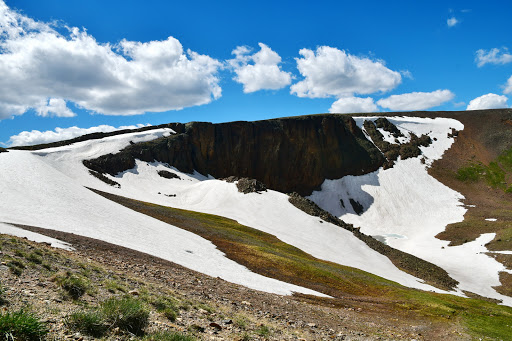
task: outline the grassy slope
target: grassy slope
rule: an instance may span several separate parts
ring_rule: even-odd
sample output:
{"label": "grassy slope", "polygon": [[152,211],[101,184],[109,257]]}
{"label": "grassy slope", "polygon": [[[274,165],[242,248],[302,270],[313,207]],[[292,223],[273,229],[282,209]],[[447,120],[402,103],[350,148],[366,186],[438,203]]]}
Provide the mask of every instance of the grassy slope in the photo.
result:
{"label": "grassy slope", "polygon": [[420,319],[431,319],[448,323],[459,323],[475,336],[508,339],[512,334],[512,308],[500,306],[494,303],[478,299],[466,299],[450,295],[443,295],[406,288],[397,284],[359,270],[316,259],[300,250],[282,242],[273,236],[240,224],[232,220],[218,216],[161,206],[104,193],[99,193],[106,197],[132,209],[195,233],[211,241],[230,258],[246,266],[253,271],[275,278],[314,289],[342,299],[366,302],[368,306],[383,314],[392,314],[398,316],[416,316]]}

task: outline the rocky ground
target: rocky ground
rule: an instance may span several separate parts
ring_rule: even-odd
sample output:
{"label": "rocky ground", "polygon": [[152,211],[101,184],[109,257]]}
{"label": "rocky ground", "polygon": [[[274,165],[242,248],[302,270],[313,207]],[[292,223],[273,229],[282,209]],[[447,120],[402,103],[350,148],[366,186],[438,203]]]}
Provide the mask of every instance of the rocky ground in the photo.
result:
{"label": "rocky ground", "polygon": [[[163,330],[178,331],[201,340],[382,340],[465,339],[462,331],[455,328],[449,329],[431,322],[404,320],[372,308],[372,303],[353,300],[324,300],[303,296],[279,296],[256,291],[203,275],[166,261],[96,240],[47,230],[47,234],[74,244],[76,251],[64,251],[10,236],[0,235],[1,254],[0,277],[3,290],[3,313],[25,307],[46,323],[50,330],[47,340],[90,340],[94,338],[75,330],[65,322],[73,312],[93,309],[109,298],[129,295],[143,301],[150,310],[149,324],[145,331],[147,335]],[[71,299],[58,280],[70,274],[83,278],[88,284],[87,292],[78,299]],[[165,312],[158,312],[155,302],[171,298],[178,308],[176,319],[166,317]],[[111,340],[143,339],[117,329],[112,329],[102,339]],[[14,263],[24,264],[22,270],[17,276]]]}

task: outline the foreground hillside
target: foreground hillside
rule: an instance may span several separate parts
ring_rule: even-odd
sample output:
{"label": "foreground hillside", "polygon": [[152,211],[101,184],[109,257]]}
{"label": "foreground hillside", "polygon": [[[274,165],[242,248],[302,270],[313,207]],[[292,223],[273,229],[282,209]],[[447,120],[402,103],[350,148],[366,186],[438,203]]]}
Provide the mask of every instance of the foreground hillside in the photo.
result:
{"label": "foreground hillside", "polygon": [[[460,307],[455,301],[425,300],[431,306],[429,315],[417,314],[406,301],[400,303],[391,311],[377,299],[369,300],[348,297],[334,300],[321,301],[310,296],[281,296],[255,291],[189,270],[173,263],[99,241],[55,231],[46,232],[71,243],[77,248],[72,251],[63,251],[14,237],[0,235],[2,264],[0,268],[2,316],[0,320],[0,331],[5,333],[5,315],[23,310],[26,314],[35,317],[40,323],[37,330],[47,331],[46,340],[76,339],[95,339],[101,336],[109,340],[127,339],[156,340],[193,340],[197,339],[216,340],[295,340],[299,339],[312,340],[324,339],[345,340],[431,340],[435,339],[452,340],[471,339],[476,336],[505,339],[507,334],[499,331],[499,326],[512,317],[512,310],[499,308],[485,302],[459,299]],[[106,301],[124,301],[139,307],[131,324],[141,326],[141,330],[128,330],[123,326],[111,327],[99,314]],[[474,315],[476,306],[482,311]],[[486,319],[484,315],[492,315],[493,319]],[[145,322],[139,325],[133,322],[139,320]],[[176,333],[187,337],[177,338]]]}
{"label": "foreground hillside", "polygon": [[[367,337],[376,338],[383,329],[384,338],[393,338],[397,333],[412,338],[440,339],[439,329],[449,328],[443,339],[469,338],[473,336],[506,339],[511,335],[510,308],[497,304],[512,305],[510,254],[512,163],[510,151],[512,111],[505,110],[464,113],[411,113],[404,117],[318,115],[256,122],[171,124],[140,131],[86,137],[67,143],[0,152],[1,205],[0,232],[25,236],[69,249],[68,241],[82,254],[95,252],[100,263],[117,256],[108,252],[122,252],[123,258],[142,257],[139,261],[177,267],[168,261],[202,273],[200,281],[219,286],[214,277],[270,293],[295,296],[274,297],[275,302],[310,302],[320,311],[350,307],[368,325],[374,316],[381,320]],[[328,325],[325,330],[338,330],[322,317],[313,325]],[[357,322],[347,327],[354,337],[362,327]],[[397,325],[391,337],[384,326]],[[423,325],[421,334],[410,326]],[[9,277],[18,274],[11,266]]]}

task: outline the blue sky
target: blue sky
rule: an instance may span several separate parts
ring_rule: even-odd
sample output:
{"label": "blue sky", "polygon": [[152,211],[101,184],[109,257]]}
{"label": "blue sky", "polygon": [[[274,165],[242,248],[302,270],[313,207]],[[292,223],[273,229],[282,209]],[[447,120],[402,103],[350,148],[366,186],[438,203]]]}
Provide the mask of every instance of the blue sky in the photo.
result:
{"label": "blue sky", "polygon": [[105,131],[120,127],[173,122],[252,120],[327,112],[356,112],[422,110],[457,110],[510,107],[512,99],[512,45],[509,21],[512,5],[504,1],[261,1],[250,3],[235,1],[197,1],[191,2],[153,1],[0,0],[0,144],[10,145],[46,142],[94,131]]}

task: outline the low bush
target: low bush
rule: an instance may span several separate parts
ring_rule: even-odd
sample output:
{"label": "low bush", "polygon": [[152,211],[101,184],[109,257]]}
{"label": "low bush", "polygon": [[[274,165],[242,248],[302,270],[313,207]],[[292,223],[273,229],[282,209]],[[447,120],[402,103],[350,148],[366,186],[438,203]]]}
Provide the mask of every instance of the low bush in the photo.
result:
{"label": "low bush", "polygon": [[22,310],[13,312],[7,312],[0,315],[0,336],[6,340],[35,341],[41,340],[48,332],[48,330],[45,324],[32,314]]}

